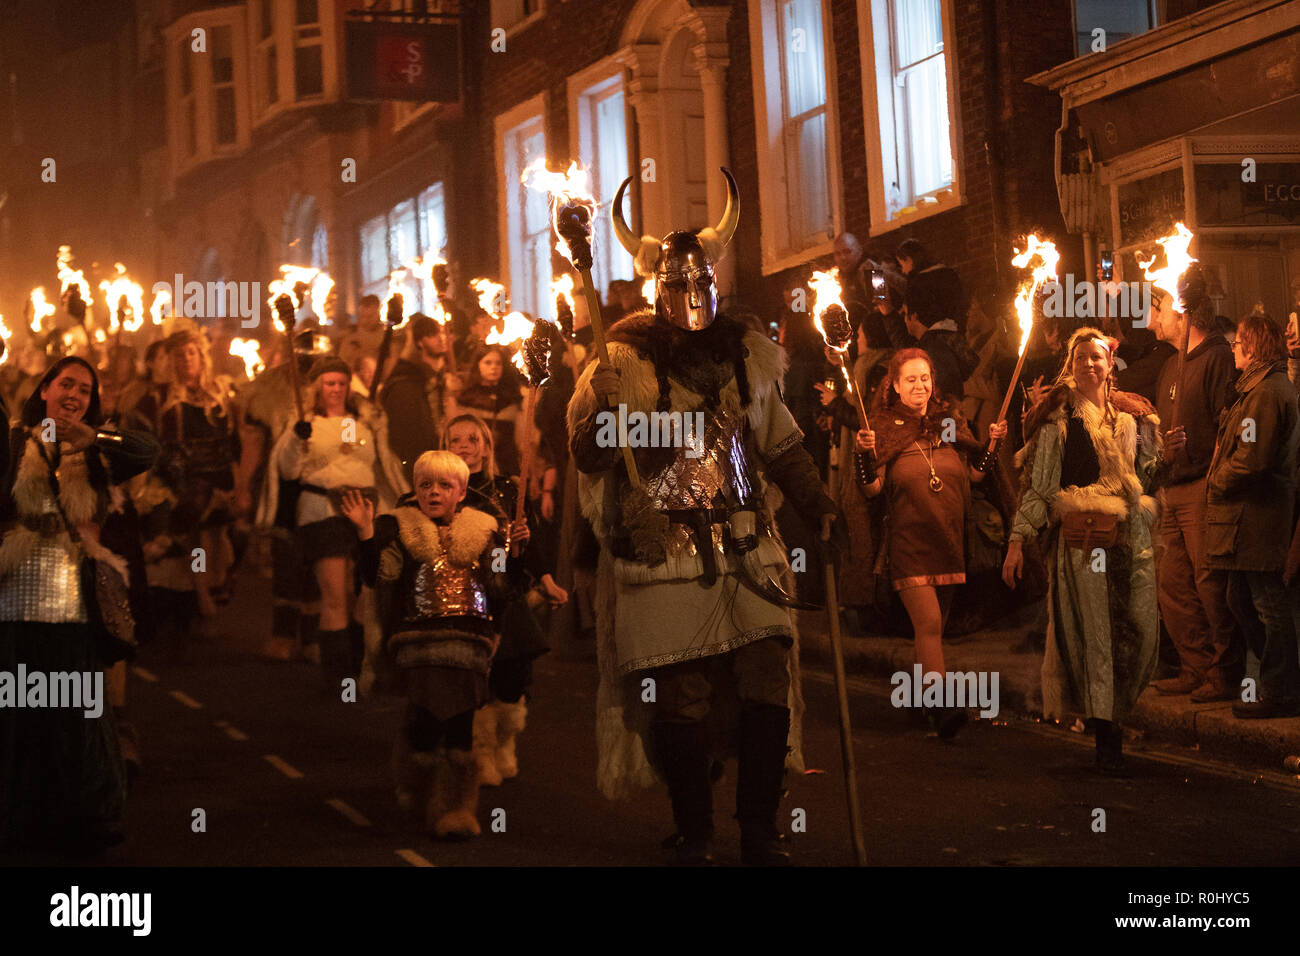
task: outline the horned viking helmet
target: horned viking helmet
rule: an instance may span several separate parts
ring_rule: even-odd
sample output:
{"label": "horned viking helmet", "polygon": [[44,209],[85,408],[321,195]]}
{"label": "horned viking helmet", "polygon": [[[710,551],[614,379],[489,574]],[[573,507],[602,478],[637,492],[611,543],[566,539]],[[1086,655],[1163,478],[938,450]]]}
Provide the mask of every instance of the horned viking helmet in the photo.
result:
{"label": "horned viking helmet", "polygon": [[727,203],[718,226],[694,231],[673,231],[660,240],[649,236],[637,237],[626,223],[622,211],[623,194],[633,179],[625,178],[614,197],[611,212],[615,233],[623,246],[634,258],[634,265],[639,276],[655,278],[655,305],[659,316],[677,327],[691,331],[706,329],[714,320],[717,309],[717,295],[714,280],[714,266],[731,240],[738,226],[739,200],[737,185],[732,175],[726,168],[721,168],[728,187]]}

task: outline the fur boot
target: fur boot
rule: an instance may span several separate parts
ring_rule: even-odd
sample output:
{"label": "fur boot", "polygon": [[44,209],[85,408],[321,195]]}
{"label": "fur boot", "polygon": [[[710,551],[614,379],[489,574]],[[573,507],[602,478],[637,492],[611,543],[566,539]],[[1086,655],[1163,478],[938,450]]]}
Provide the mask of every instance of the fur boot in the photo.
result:
{"label": "fur boot", "polygon": [[494,700],[490,706],[497,710],[497,732],[496,767],[502,779],[510,779],[518,776],[518,768],[516,748],[518,735],[525,729],[527,712],[525,698],[521,697],[519,701],[512,703]]}
{"label": "fur boot", "polygon": [[491,787],[501,786],[503,775],[498,769],[497,752],[500,714],[497,701],[492,701],[477,710],[474,715],[473,734],[473,750],[480,785]]}
{"label": "fur boot", "polygon": [[428,805],[427,821],[434,836],[439,839],[462,840],[480,835],[481,831],[477,818],[479,786],[478,771],[473,751],[447,749],[439,753],[438,767],[435,774],[433,793]]}

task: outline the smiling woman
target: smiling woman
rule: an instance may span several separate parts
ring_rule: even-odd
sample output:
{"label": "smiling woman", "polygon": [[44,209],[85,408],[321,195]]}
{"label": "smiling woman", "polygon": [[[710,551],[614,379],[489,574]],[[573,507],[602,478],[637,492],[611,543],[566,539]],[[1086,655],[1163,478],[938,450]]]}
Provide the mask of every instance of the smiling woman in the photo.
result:
{"label": "smiling woman", "polygon": [[[124,496],[116,486],[151,466],[159,447],[146,433],[103,430],[97,376],[86,361],[69,357],[50,368],[22,409],[21,422],[10,431],[0,515],[0,672],[32,675],[73,674],[96,676],[111,664],[82,585],[83,557],[89,557],[138,585],[142,572],[138,536]],[[63,849],[77,853],[95,852],[120,841],[126,777],[113,714],[106,712],[88,718],[81,709],[0,707],[0,845]],[[139,617],[141,600],[132,607]]]}

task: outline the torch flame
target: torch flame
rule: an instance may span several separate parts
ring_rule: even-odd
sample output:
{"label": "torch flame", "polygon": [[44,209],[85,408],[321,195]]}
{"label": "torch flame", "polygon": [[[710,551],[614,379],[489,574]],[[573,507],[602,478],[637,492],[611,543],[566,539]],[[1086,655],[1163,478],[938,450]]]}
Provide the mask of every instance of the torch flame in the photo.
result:
{"label": "torch flame", "polygon": [[446,261],[440,258],[418,257],[405,264],[406,268],[414,278],[420,280],[423,300],[430,316],[443,327],[451,319],[441,304],[432,276],[433,269],[440,265],[446,265]]}
{"label": "torch flame", "polygon": [[43,318],[55,314],[56,308],[46,300],[44,286],[34,288],[30,294],[30,300],[32,307],[32,316],[30,322],[30,326],[33,333],[38,334],[42,331]]}
{"label": "torch flame", "polygon": [[70,265],[72,257],[69,245],[60,245],[58,253],[58,277],[61,283],[60,294],[66,293],[71,285],[78,285],[82,299],[88,308],[92,303],[89,284],[85,278],[82,270],[71,270]]}
{"label": "torch flame", "polygon": [[534,323],[520,312],[514,311],[503,316],[503,327],[499,330],[494,327],[488,334],[485,340],[486,344],[510,345],[528,338],[533,333]]}
{"label": "torch flame", "polygon": [[1034,322],[1034,301],[1039,289],[1047,282],[1054,282],[1057,278],[1057,267],[1060,256],[1053,241],[1040,239],[1034,234],[1030,234],[1025,238],[1026,247],[1023,252],[1017,249],[1012,261],[1013,266],[1019,268],[1032,267],[1031,279],[1021,285],[1015,297],[1015,309],[1021,333],[1018,354],[1023,354],[1027,346]]}
{"label": "torch flame", "polygon": [[1193,262],[1198,261],[1189,255],[1188,250],[1194,234],[1181,222],[1176,222],[1175,232],[1155,241],[1165,249],[1166,265],[1159,269],[1153,269],[1156,257],[1144,262],[1138,258],[1138,264],[1144,271],[1145,278],[1152,282],[1155,286],[1173,297],[1175,311],[1183,313],[1183,304],[1179,296],[1178,289],[1179,280]]}
{"label": "torch flame", "polygon": [[[290,295],[295,311],[302,305],[295,287],[301,283],[307,285],[306,295],[310,301],[311,308],[321,326],[332,324],[325,314],[324,304],[335,282],[326,271],[314,268],[286,264],[279,267],[283,278],[270,281],[268,286],[270,293],[268,301],[274,314],[274,302],[282,294]],[[283,324],[277,317],[275,320],[277,329],[282,332]]]}
{"label": "torch flame", "polygon": [[[544,157],[539,157],[529,164],[521,176],[522,183],[528,188],[547,193],[550,201],[553,232],[559,236],[559,212],[562,207],[570,205],[586,205],[590,211],[590,222],[594,223],[597,203],[590,190],[588,172],[573,160],[565,173],[549,171]],[[564,243],[557,243],[557,250],[572,262],[571,254]]]}
{"label": "torch flame", "polygon": [[410,316],[414,310],[410,307],[414,301],[413,296],[413,290],[407,281],[411,271],[406,268],[399,268],[390,273],[388,288],[385,294],[382,306],[384,315],[387,316],[390,303],[395,295],[401,295],[403,299],[403,318],[400,324],[393,326],[394,330],[405,328],[409,321]]}
{"label": "torch flame", "polygon": [[13,334],[5,322],[3,314],[0,314],[0,338],[2,338],[5,346],[2,355],[0,355],[0,365],[3,365],[8,360],[10,353],[8,346],[9,340]]}
{"label": "torch flame", "polygon": [[[573,295],[574,285],[573,275],[565,273],[560,276],[553,278],[550,284],[550,303],[554,309],[556,298],[563,296],[566,301],[571,312],[574,307],[574,299]],[[558,309],[556,317],[558,321]]]}
{"label": "torch flame", "polygon": [[120,262],[115,264],[116,275],[111,281],[107,280],[102,281],[99,287],[105,295],[105,300],[110,310],[110,331],[117,332],[119,328],[118,305],[122,298],[126,297],[128,318],[121,323],[121,331],[135,332],[142,326],[144,313],[143,300],[143,291],[140,285],[129,278],[124,265]]}
{"label": "torch flame", "polygon": [[833,304],[843,309],[842,290],[838,276],[838,268],[834,268],[828,272],[815,271],[808,283],[814,294],[813,318],[815,326],[827,344],[843,353],[847,350],[848,342],[841,347],[834,346],[829,340],[821,318]]}
{"label": "torch flame", "polygon": [[655,296],[656,282],[654,278],[647,278],[643,283],[641,291],[642,298],[646,300],[649,305],[653,306],[655,303]]}
{"label": "torch flame", "polygon": [[[504,285],[485,278],[472,279],[470,285],[478,294],[479,307],[484,311],[498,317],[504,310],[506,299]],[[502,308],[498,309],[499,304]]]}
{"label": "torch flame", "polygon": [[260,343],[255,339],[244,339],[236,336],[231,342],[229,349],[229,354],[240,358],[244,361],[246,374],[250,380],[256,377],[265,367],[260,355]]}

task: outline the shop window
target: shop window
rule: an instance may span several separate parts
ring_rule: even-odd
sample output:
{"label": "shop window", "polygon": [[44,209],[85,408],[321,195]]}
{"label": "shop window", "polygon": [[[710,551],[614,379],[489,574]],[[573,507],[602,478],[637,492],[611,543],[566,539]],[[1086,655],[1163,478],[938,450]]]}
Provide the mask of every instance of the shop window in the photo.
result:
{"label": "shop window", "polygon": [[[194,165],[237,150],[247,143],[248,135],[244,85],[247,80],[242,13],[239,9],[226,8],[218,11],[207,11],[182,18],[169,28],[171,55],[167,62],[169,123],[176,172],[183,172]],[[205,47],[201,52],[193,48],[194,29],[202,29]]]}
{"label": "shop window", "polygon": [[955,144],[957,140],[953,105],[955,89],[954,63],[947,53],[945,36],[951,29],[951,0],[860,0],[860,13],[869,18],[864,31],[864,62],[874,64],[874,70],[863,70],[873,234],[897,227],[907,221],[953,207],[960,201]]}
{"label": "shop window", "polygon": [[751,33],[763,69],[755,71],[755,99],[759,130],[759,174],[763,216],[764,270],[770,272],[821,253],[835,238],[838,198],[838,177],[833,157],[834,117],[827,91],[830,87],[823,0],[764,0],[750,5]]}

